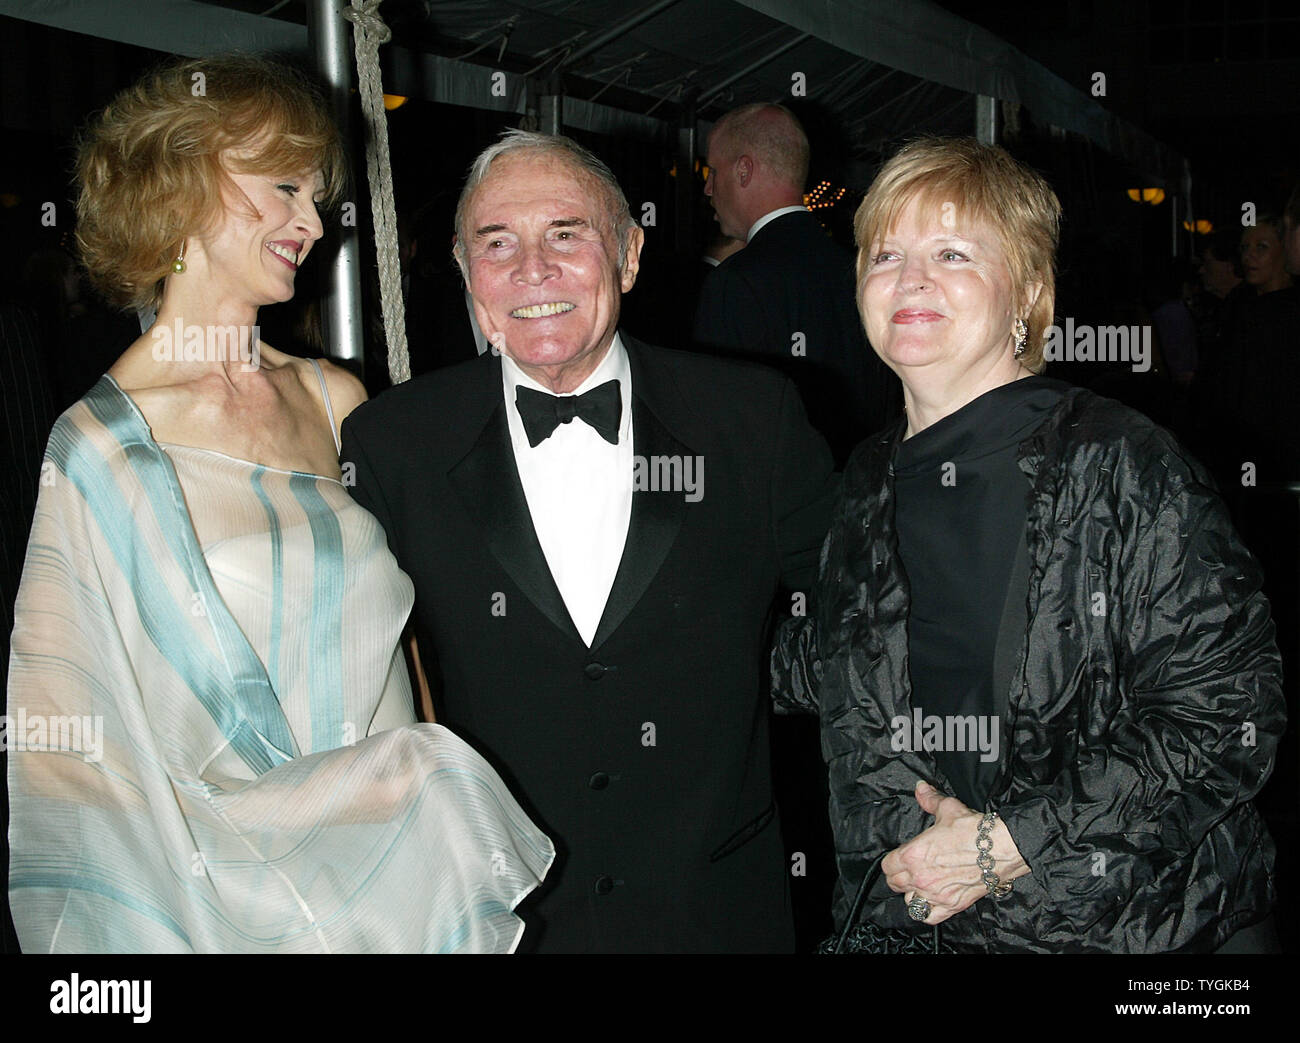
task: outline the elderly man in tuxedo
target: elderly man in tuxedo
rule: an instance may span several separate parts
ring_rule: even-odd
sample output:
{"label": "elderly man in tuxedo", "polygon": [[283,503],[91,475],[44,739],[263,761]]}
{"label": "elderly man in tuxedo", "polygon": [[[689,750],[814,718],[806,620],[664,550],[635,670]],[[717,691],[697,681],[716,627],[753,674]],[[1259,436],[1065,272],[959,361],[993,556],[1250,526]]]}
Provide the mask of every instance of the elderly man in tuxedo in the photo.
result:
{"label": "elderly man in tuxedo", "polygon": [[417,631],[436,693],[437,717],[490,759],[560,853],[547,881],[519,910],[529,925],[523,947],[548,952],[782,951],[791,948],[788,872],[770,781],[765,662],[771,611],[782,587],[799,592],[811,586],[835,488],[830,456],[787,380],[767,369],[647,346],[618,329],[621,296],[636,282],[643,236],[612,173],[598,158],[566,138],[512,131],[478,157],[458,205],[456,253],[493,352],[394,388],[353,412],[343,428],[343,461],[355,468],[354,496],[385,526],[392,551],[415,583]]}

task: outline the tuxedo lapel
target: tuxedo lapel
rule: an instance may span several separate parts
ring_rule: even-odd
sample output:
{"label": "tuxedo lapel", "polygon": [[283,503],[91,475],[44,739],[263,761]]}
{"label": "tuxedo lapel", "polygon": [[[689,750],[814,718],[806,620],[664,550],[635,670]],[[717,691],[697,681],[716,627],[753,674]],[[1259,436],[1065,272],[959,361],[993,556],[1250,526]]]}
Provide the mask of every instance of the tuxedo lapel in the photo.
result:
{"label": "tuxedo lapel", "polygon": [[[618,571],[592,644],[594,650],[611,636],[643,595],[663,563],[679,532],[686,510],[683,490],[650,491],[634,489],[629,529]],[[634,454],[644,460],[674,456],[684,459],[692,451],[677,439],[659,419],[656,410],[664,410],[672,396],[671,383],[648,371],[644,361],[644,349],[624,333],[623,338],[632,365],[633,424]]]}
{"label": "tuxedo lapel", "polygon": [[547,564],[535,531],[513,454],[503,399],[499,399],[475,445],[448,473],[449,481],[486,537],[492,554],[528,598],[560,631],[582,642]]}

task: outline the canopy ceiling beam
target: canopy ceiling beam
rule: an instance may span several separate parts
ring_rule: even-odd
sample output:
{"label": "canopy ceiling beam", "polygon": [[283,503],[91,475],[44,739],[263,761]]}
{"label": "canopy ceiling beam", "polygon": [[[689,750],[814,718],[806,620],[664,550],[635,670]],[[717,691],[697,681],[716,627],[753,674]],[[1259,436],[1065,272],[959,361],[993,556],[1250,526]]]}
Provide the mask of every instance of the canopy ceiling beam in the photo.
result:
{"label": "canopy ceiling beam", "polygon": [[967,92],[1021,104],[1041,121],[1079,133],[1176,189],[1182,182],[1183,159],[1170,148],[1132,124],[1105,110],[1093,97],[1053,73],[999,37],[927,0],[818,0],[734,0],[740,4],[807,33],[836,48],[929,81]]}
{"label": "canopy ceiling beam", "polygon": [[744,68],[703,93],[698,100],[698,106],[702,107],[719,95],[728,87],[768,64],[810,38],[812,34],[805,32],[799,34]]}
{"label": "canopy ceiling beam", "polygon": [[562,67],[569,67],[574,65],[640,25],[680,2],[680,0],[660,0],[656,3],[622,20],[600,34],[567,57],[562,63]]}
{"label": "canopy ceiling beam", "polygon": [[[270,52],[310,59],[311,53],[306,26],[259,15],[254,15],[191,0],[132,0],[132,18],[124,18],[120,0],[0,0],[0,15],[168,54],[196,57],[231,51]],[[385,86],[391,92],[427,101],[522,115],[527,109],[526,79],[513,73],[502,72],[504,92],[496,89],[493,68],[415,51],[389,44],[381,52]],[[670,129],[663,120],[589,101],[566,98],[563,122],[570,127],[602,134],[629,134],[640,139],[664,139]]]}
{"label": "canopy ceiling beam", "polygon": [[[925,0],[733,0],[799,31],[802,35],[701,95],[701,105],[811,36],[849,54],[973,95],[981,94],[1022,105],[1040,121],[1073,131],[1135,165],[1139,171],[1177,191],[1183,182],[1183,158],[1144,131],[1105,110],[1096,100],[993,34]],[[0,0],[0,14],[166,53],[195,56],[233,50],[270,51],[306,56],[309,52],[305,26],[190,0],[132,0],[130,18],[124,18],[120,0]],[[464,62],[407,52],[390,45],[384,67],[420,71],[413,81],[392,89],[426,100],[523,113],[526,93],[522,79],[505,74],[511,82],[508,99],[482,87],[491,70]],[[634,128],[637,135],[664,134],[668,128],[658,119],[589,103],[565,108],[565,124],[603,134]],[[629,30],[629,22],[651,18],[678,0],[662,0],[605,31],[562,60],[567,65]]]}
{"label": "canopy ceiling beam", "polygon": [[0,14],[64,30],[181,56],[194,57],[236,50],[308,54],[306,27],[294,23],[189,0],[131,0],[129,15],[120,0],[0,0]]}

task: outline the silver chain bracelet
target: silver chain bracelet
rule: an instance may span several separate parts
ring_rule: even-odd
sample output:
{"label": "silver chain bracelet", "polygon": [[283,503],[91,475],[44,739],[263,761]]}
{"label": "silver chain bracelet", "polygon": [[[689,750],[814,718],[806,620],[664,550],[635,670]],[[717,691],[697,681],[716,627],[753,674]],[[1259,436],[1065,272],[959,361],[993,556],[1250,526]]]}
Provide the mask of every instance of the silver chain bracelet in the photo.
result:
{"label": "silver chain bracelet", "polygon": [[1003,899],[1012,892],[1012,882],[1001,882],[994,871],[995,863],[991,853],[993,843],[990,833],[997,817],[995,812],[986,811],[979,826],[976,843],[977,851],[977,865],[980,869],[982,878],[990,896],[996,899]]}

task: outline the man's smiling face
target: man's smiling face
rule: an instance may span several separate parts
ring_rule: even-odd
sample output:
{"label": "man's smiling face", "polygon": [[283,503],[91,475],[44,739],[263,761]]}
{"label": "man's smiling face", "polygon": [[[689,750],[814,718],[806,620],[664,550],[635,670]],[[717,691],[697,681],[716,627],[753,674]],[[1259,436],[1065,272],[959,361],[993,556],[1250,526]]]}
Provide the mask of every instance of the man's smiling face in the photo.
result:
{"label": "man's smiling face", "polygon": [[630,232],[623,269],[619,271],[617,230],[611,226],[611,203],[597,178],[553,153],[523,150],[498,157],[472,196],[465,225],[468,242],[463,244],[476,317],[486,337],[534,378],[557,393],[574,390],[599,365],[615,335],[623,292],[630,290],[636,279],[644,233],[638,226]]}

